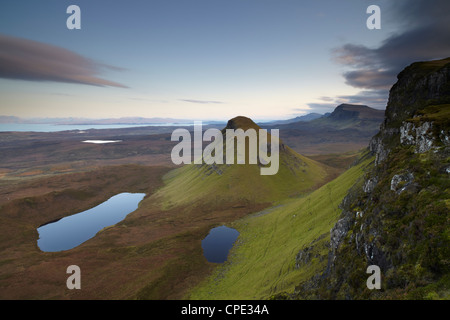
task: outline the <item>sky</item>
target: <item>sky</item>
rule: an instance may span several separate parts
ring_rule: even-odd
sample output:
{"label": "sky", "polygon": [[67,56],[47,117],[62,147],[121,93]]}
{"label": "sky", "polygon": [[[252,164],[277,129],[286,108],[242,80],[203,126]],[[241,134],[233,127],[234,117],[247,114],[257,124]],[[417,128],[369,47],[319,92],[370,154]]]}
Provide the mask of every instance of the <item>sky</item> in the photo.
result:
{"label": "sky", "polygon": [[[203,120],[226,120],[239,115],[247,116],[255,120],[286,119],[313,112],[321,113],[330,112],[341,103],[364,104],[381,110],[386,107],[389,88],[395,83],[397,73],[412,62],[450,57],[450,0],[423,1],[349,0],[120,0],[113,1],[99,0],[1,0],[0,5],[0,115],[24,117],[80,117],[87,118],[162,117]],[[371,15],[366,9],[371,5],[379,6],[381,14],[381,29],[369,29],[365,23]],[[80,7],[80,29],[68,29],[66,22],[72,16],[66,10],[71,4]]]}

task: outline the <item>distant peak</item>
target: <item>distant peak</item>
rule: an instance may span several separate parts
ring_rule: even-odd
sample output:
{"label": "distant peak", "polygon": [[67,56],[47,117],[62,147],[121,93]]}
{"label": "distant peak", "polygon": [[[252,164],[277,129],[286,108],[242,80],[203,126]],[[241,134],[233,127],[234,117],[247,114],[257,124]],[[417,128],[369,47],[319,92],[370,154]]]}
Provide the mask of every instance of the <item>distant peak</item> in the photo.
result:
{"label": "distant peak", "polygon": [[341,104],[335,108],[335,110],[331,113],[330,117],[334,119],[339,119],[341,120],[354,118],[365,119],[384,119],[384,110],[380,110],[369,107],[365,105],[347,104]]}
{"label": "distant peak", "polygon": [[336,107],[335,111],[340,110],[357,110],[369,108],[370,110],[371,108],[365,105],[349,104],[340,104],[340,105]]}

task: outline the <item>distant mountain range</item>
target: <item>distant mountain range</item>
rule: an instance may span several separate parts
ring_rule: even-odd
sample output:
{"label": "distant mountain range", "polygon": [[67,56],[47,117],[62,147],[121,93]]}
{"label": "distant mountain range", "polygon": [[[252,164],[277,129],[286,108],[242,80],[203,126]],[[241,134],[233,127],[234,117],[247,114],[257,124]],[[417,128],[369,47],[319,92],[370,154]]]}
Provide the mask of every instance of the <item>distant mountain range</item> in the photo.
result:
{"label": "distant mountain range", "polygon": [[325,126],[339,129],[354,128],[366,131],[374,130],[377,131],[384,118],[385,111],[374,109],[364,105],[341,104],[330,114],[310,122],[311,125],[318,126]]}
{"label": "distant mountain range", "polygon": [[[285,120],[278,120],[262,123],[260,124],[264,126],[285,125],[294,124],[301,122],[311,122],[315,125],[321,124],[326,125],[334,123],[333,127],[340,121],[342,125],[346,122],[353,122],[346,125],[352,125],[362,120],[374,121],[378,123],[384,119],[384,110],[380,110],[369,107],[365,105],[347,104],[342,104],[337,106],[332,113],[318,114],[320,113],[312,113]],[[318,119],[322,119],[319,121],[313,121]]]}
{"label": "distant mountain range", "polygon": [[322,117],[326,115],[323,114],[315,113],[310,113],[302,116],[298,116],[294,118],[285,120],[277,120],[264,123],[266,125],[272,125],[287,124],[297,122],[305,122],[317,119]]}
{"label": "distant mountain range", "polygon": [[[56,118],[45,117],[41,118],[22,118],[14,116],[8,116],[0,115],[0,124],[12,123],[21,124],[48,124],[71,125],[91,125],[134,124],[159,124],[174,123],[185,124],[195,122],[191,119],[182,119],[154,117],[150,118],[140,117],[133,117],[111,118],[101,119],[79,118],[70,117]],[[342,121],[359,119],[360,120],[382,120],[384,115],[384,111],[375,109],[362,105],[341,104],[331,113],[322,114],[316,113],[312,113],[285,120],[274,120],[269,122],[261,123],[260,126],[268,126],[293,124],[301,122],[309,122],[319,119],[330,118],[332,120]],[[210,124],[221,124],[225,121],[206,121]],[[324,124],[328,121],[322,121]]]}
{"label": "distant mountain range", "polygon": [[[366,130],[368,124],[371,129],[374,124],[377,128],[372,128],[378,130],[380,124],[384,118],[384,110],[378,110],[364,105],[342,104],[337,106],[333,112],[322,115],[316,113],[312,113],[302,117],[299,117],[281,122],[274,122],[278,125],[282,125],[283,128],[288,128],[290,129],[302,127],[302,128],[309,127],[313,128],[322,127],[336,128],[341,129],[348,128],[352,128],[364,126]],[[268,123],[266,125],[274,126],[274,123]]]}
{"label": "distant mountain range", "polygon": [[373,135],[377,133],[384,118],[384,110],[377,110],[364,105],[341,104],[331,113],[309,121],[302,121],[290,122],[283,124],[271,124],[273,123],[260,124],[261,128],[268,129],[276,128],[280,130],[280,137],[293,149],[303,154],[320,154],[325,152],[332,153],[342,152],[359,149],[367,145]]}

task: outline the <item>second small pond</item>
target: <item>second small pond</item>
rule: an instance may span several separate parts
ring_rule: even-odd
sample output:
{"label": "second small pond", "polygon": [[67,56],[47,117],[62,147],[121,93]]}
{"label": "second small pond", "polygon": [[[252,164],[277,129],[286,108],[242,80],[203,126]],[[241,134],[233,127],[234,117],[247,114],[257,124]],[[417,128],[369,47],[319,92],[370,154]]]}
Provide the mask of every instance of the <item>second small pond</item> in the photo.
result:
{"label": "second small pond", "polygon": [[209,262],[218,263],[222,263],[227,260],[229,251],[232,247],[234,243],[239,235],[239,232],[235,229],[224,226],[220,226],[210,230],[210,233],[202,240],[202,244],[203,252],[205,257]]}

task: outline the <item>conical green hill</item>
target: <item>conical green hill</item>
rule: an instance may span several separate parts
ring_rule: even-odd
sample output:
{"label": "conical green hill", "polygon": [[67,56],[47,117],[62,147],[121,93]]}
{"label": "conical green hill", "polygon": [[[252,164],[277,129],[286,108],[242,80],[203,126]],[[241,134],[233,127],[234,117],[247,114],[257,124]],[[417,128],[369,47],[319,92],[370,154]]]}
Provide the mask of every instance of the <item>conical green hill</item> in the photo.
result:
{"label": "conical green hill", "polygon": [[[189,164],[173,170],[165,176],[165,185],[152,198],[162,202],[164,208],[170,208],[180,206],[199,206],[213,208],[223,208],[266,203],[274,204],[278,201],[291,196],[297,196],[310,190],[325,182],[329,174],[328,167],[301,155],[292,150],[279,139],[279,168],[277,173],[272,175],[261,175],[261,167],[268,167],[267,163],[263,164],[258,160],[258,164],[248,164],[248,156],[245,164],[219,164],[215,163]],[[249,129],[254,129],[258,132],[260,127],[248,118],[240,116],[229,120],[227,125],[222,131],[224,145],[226,139],[226,129],[241,129],[245,131]],[[267,139],[269,143],[268,151],[270,151],[271,136],[269,131]],[[226,150],[224,146],[224,159],[226,156]],[[245,149],[248,155],[248,143]]]}

